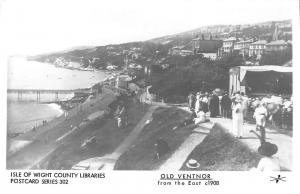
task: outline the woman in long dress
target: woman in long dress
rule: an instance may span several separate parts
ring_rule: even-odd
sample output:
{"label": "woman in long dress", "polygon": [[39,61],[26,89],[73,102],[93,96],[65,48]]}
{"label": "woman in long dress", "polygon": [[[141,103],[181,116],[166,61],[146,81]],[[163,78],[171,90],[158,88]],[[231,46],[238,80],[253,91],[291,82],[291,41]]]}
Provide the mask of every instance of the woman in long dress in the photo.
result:
{"label": "woman in long dress", "polygon": [[242,138],[242,133],[243,119],[244,121],[243,115],[243,111],[242,107],[241,100],[240,98],[236,98],[234,102],[234,104],[232,112],[232,121],[233,123],[232,132],[234,135],[234,136],[238,138]]}
{"label": "woman in long dress", "polygon": [[195,110],[194,108],[195,113],[199,113],[197,112],[199,111],[201,107],[199,106],[201,106],[200,102],[201,104],[200,99],[200,93],[197,93],[195,105]]}

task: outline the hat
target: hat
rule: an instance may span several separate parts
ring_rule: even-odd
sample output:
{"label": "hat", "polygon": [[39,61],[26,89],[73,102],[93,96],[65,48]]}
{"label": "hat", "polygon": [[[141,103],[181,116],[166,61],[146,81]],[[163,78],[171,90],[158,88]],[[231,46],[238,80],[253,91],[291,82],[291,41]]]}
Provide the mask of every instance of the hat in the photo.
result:
{"label": "hat", "polygon": [[187,167],[189,168],[196,169],[194,168],[199,168],[200,167],[200,163],[198,162],[194,159],[190,159],[186,164]]}
{"label": "hat", "polygon": [[277,153],[278,149],[278,147],[276,145],[269,142],[265,142],[258,148],[258,152],[262,155],[267,156],[271,156]]}
{"label": "hat", "polygon": [[242,98],[241,97],[237,97],[233,100],[238,103],[242,102]]}

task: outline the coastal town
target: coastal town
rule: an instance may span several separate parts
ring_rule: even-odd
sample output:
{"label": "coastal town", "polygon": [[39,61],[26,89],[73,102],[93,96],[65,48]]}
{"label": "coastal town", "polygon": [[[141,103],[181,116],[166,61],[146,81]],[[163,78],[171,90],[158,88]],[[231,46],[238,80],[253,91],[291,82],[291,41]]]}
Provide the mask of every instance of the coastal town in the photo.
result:
{"label": "coastal town", "polygon": [[52,64],[57,68],[85,71],[102,71],[108,74],[107,79],[88,88],[75,90],[73,99],[61,101],[57,98],[54,102],[60,105],[64,112],[60,117],[42,123],[23,134],[8,134],[7,169],[104,170],[189,170],[276,171],[292,171],[293,108],[292,31],[291,20],[285,20],[243,25],[224,25],[206,26],[190,31],[140,42],[133,42],[116,45],[111,45],[67,51],[27,57],[29,60]]}

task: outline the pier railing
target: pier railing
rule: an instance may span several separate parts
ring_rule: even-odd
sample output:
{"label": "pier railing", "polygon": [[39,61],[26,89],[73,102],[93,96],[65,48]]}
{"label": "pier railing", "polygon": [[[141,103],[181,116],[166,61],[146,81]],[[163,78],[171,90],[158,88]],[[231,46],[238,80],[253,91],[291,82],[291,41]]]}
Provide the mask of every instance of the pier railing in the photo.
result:
{"label": "pier railing", "polygon": [[80,93],[86,93],[91,91],[91,89],[87,88],[89,89],[82,89],[66,90],[48,89],[7,89],[7,93],[16,93],[18,96],[18,100],[22,100],[22,94],[36,94],[36,100],[39,101],[41,100],[41,94],[55,94],[55,100],[58,101],[59,101],[59,94],[63,94]]}

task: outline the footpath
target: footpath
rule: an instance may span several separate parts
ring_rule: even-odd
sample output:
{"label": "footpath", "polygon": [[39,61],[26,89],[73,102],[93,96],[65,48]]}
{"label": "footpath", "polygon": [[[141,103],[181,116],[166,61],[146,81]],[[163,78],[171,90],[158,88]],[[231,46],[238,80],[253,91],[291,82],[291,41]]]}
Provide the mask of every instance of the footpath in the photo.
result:
{"label": "footpath", "polygon": [[[292,170],[292,137],[274,130],[272,130],[268,128],[266,128],[266,140],[269,142],[276,144],[278,147],[278,151],[274,156],[278,157],[280,161],[280,165],[282,168],[282,170]],[[255,130],[255,125],[246,123],[243,126],[242,133],[242,137],[240,141],[247,145],[251,150],[256,151],[260,145],[260,142],[258,138],[255,134],[251,133],[250,130]],[[217,123],[222,127],[229,131],[231,131],[232,127],[232,121],[231,119],[219,118],[211,118],[210,120],[214,122],[215,123]]]}
{"label": "footpath", "polygon": [[90,121],[86,121],[89,116],[90,115],[100,110],[105,110],[108,104],[110,104],[114,99],[114,94],[112,91],[105,89],[102,93],[97,95],[96,98],[89,101],[80,105],[82,106],[80,111],[76,108],[72,109],[69,113],[68,119],[66,121],[64,115],[58,118],[51,121],[44,126],[38,127],[35,131],[31,131],[25,134],[20,136],[13,139],[8,142],[7,161],[7,169],[30,169],[37,168],[40,162],[49,155],[59,146],[63,143],[62,139],[69,135],[76,130],[80,130],[84,129],[84,124]]}
{"label": "footpath", "polygon": [[138,136],[142,131],[144,127],[147,123],[147,120],[151,120],[153,112],[156,110],[157,106],[151,106],[147,112],[144,116],[130,133],[123,141],[115,150],[112,154],[109,154],[102,157],[97,157],[84,160],[73,166],[72,169],[81,170],[85,169],[92,170],[113,170],[116,162],[121,155],[128,149],[137,138]]}
{"label": "footpath", "polygon": [[[223,118],[210,118],[210,123],[203,123],[192,132],[201,132],[199,133],[192,133],[178,149],[174,153],[158,170],[179,170],[183,163],[196,146],[200,144],[206,136],[206,135],[215,123],[229,131],[231,131],[232,127],[232,120]],[[266,128],[266,135],[267,141],[274,143],[278,146],[278,152],[274,155],[279,158],[282,170],[286,170],[288,171],[292,170],[292,137],[286,134],[279,131]],[[256,126],[253,124],[245,123],[243,126],[243,138],[239,140],[246,145],[252,150],[256,152],[260,145],[260,141],[256,135],[250,132],[250,130],[255,130]],[[169,105],[164,103],[158,102],[152,102],[146,99],[144,93],[143,99],[145,103],[166,107],[175,106],[184,110],[189,111],[188,108],[182,105],[177,106],[175,105]]]}
{"label": "footpath", "polygon": [[[158,170],[179,170],[183,163],[196,146],[200,144],[206,136],[210,129],[216,124],[224,128],[230,132],[232,128],[232,120],[223,118],[210,118],[210,123],[204,123],[194,130],[193,132],[182,144],[173,154]],[[278,152],[274,155],[279,158],[282,170],[292,170],[292,137],[279,131],[266,128],[266,135],[267,141],[274,143],[278,146]],[[239,140],[246,145],[252,150],[256,152],[260,145],[260,141],[256,135],[250,132],[250,130],[255,130],[255,125],[253,124],[245,123],[243,126],[243,138]],[[155,102],[149,101],[146,97],[145,93],[141,95],[141,100],[148,104],[165,107],[175,106],[184,110],[189,111],[187,107],[184,106],[184,104],[176,105],[172,105],[160,102]]]}
{"label": "footpath", "polygon": [[205,138],[214,125],[214,123],[210,122],[206,123],[203,123],[198,127],[193,130],[191,134],[181,145],[171,156],[170,158],[165,161],[165,163],[160,166],[158,170],[169,171],[180,170],[184,162],[188,157],[190,153],[194,150],[196,146],[200,144]]}

